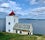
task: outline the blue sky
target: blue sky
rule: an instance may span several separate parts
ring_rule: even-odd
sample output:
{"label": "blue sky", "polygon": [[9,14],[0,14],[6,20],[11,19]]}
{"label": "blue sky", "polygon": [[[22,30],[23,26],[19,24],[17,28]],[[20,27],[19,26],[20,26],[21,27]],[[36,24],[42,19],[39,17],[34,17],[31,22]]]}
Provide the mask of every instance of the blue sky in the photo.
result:
{"label": "blue sky", "polygon": [[[25,18],[38,19],[45,19],[45,0],[0,0],[0,16],[1,18],[4,13],[5,15],[3,16],[7,15],[13,10],[18,17],[19,15],[19,18]],[[1,14],[2,14],[2,15],[1,16]]]}

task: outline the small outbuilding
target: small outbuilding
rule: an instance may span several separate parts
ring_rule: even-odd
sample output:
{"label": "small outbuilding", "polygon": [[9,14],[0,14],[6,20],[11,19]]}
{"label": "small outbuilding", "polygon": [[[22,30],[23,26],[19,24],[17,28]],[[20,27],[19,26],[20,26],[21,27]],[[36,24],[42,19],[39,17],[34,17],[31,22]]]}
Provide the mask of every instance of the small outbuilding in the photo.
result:
{"label": "small outbuilding", "polygon": [[33,35],[33,31],[32,24],[26,24],[20,23],[16,23],[13,28],[14,33],[16,33],[24,35],[28,34],[29,35]]}

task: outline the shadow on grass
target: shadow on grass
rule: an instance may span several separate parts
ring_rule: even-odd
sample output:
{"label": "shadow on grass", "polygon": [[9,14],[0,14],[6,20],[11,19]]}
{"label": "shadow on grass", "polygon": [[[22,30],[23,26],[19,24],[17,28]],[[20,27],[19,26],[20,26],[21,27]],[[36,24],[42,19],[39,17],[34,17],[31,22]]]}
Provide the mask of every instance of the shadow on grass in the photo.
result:
{"label": "shadow on grass", "polygon": [[0,31],[0,36],[4,36],[5,34],[1,32]]}

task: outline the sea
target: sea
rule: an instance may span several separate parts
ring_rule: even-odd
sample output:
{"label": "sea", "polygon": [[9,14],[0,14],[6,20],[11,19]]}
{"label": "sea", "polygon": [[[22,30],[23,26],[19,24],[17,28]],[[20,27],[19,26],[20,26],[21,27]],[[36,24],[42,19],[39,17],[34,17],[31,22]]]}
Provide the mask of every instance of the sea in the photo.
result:
{"label": "sea", "polygon": [[22,23],[28,23],[32,24],[33,29],[33,33],[36,34],[44,34],[45,36],[45,19],[19,19],[19,22]]}
{"label": "sea", "polygon": [[[45,19],[19,19],[19,23],[25,23],[32,24],[33,29],[33,33],[36,34],[44,34],[45,36]],[[1,29],[5,30],[6,24],[6,20],[4,19],[0,19],[0,31]]]}

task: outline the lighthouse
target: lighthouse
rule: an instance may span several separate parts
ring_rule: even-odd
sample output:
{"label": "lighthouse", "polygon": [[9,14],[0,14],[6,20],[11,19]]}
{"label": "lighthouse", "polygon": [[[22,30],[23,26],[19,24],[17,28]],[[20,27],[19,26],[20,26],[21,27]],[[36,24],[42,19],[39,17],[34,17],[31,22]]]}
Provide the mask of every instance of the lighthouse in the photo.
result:
{"label": "lighthouse", "polygon": [[10,13],[7,17],[6,15],[6,32],[14,33],[13,32],[13,28],[16,23],[18,23],[18,16],[14,16],[16,15],[13,11],[11,12]]}

